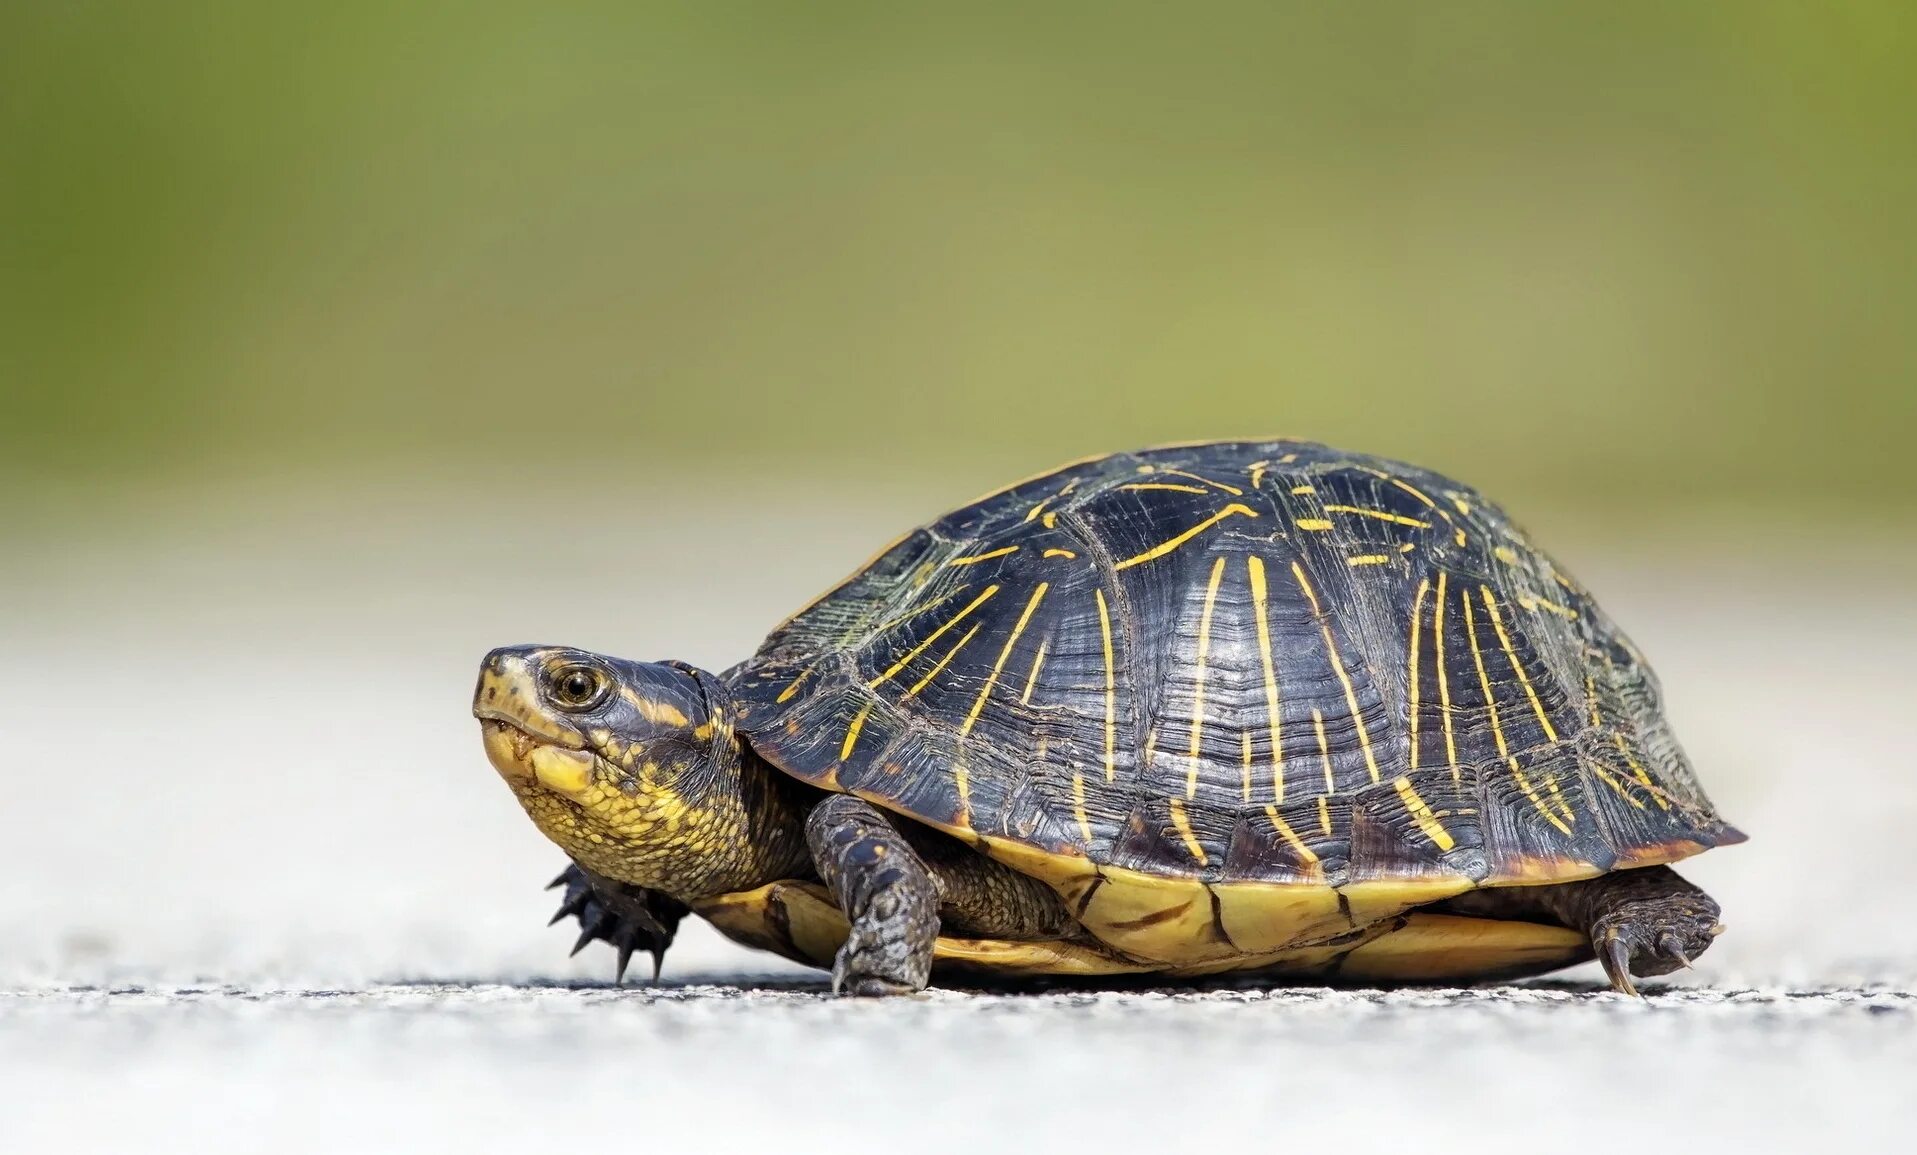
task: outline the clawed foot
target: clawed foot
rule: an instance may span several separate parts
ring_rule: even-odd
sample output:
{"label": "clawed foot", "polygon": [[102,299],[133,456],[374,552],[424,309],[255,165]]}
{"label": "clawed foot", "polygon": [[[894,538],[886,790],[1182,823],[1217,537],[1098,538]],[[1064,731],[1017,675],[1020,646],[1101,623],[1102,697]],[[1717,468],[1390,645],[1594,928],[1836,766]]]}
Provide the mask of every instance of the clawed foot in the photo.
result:
{"label": "clawed foot", "polygon": [[1625,900],[1596,917],[1590,933],[1596,954],[1615,990],[1633,997],[1638,993],[1631,976],[1647,977],[1667,974],[1690,965],[1723,929],[1718,904],[1703,892],[1693,891]]}
{"label": "clawed foot", "polygon": [[919,949],[895,933],[855,922],[835,961],[832,983],[834,993],[865,997],[915,994],[924,989],[929,979],[929,952]]}
{"label": "clawed foot", "polygon": [[850,925],[848,937],[836,956],[833,972],[833,992],[861,996],[885,996],[917,993],[927,986],[939,927],[939,889],[915,850],[892,825],[889,818],[867,802],[845,795],[834,795],[819,804],[807,819],[807,843],[822,879],[835,896]]}
{"label": "clawed foot", "polygon": [[653,955],[653,981],[657,981],[665,952],[675,937],[677,926],[689,908],[658,892],[589,876],[576,865],[571,865],[547,886],[547,890],[565,886],[564,900],[548,925],[576,915],[582,929],[570,953],[575,955],[592,941],[605,941],[617,949],[615,984],[621,983],[634,952],[643,950]]}

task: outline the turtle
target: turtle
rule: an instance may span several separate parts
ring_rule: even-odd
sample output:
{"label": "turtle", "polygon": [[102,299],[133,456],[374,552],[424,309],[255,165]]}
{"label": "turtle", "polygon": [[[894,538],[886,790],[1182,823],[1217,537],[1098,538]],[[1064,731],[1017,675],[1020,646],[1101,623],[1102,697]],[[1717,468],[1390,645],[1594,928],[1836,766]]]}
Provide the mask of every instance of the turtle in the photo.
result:
{"label": "turtle", "polygon": [[570,856],[559,915],[618,949],[618,982],[636,950],[652,954],[654,977],[683,917],[696,913],[741,943],[831,971],[834,992],[871,996],[918,992],[932,982],[1064,976],[1090,982],[1249,979],[1384,985],[1507,981],[1597,959],[1616,991],[1690,964],[1722,930],[1718,904],[1669,864],[1746,837],[1717,814],[1668,724],[1658,682],[1642,654],[1578,583],[1477,490],[1426,469],[1302,440],[1178,444],[1081,460],[999,490],[909,532],[770,632],[754,656],[718,675],[676,660],[634,661],[564,646],[506,646],[484,658],[473,704],[490,760],[539,829]]}

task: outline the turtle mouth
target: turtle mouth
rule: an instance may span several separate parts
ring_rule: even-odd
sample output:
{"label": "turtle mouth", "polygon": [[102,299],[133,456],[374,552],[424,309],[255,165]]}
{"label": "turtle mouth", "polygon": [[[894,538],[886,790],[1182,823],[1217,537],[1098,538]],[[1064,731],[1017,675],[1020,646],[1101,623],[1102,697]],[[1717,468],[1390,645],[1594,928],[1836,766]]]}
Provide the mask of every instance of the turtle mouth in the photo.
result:
{"label": "turtle mouth", "polygon": [[488,712],[480,716],[483,743],[489,760],[499,774],[517,789],[536,784],[564,797],[578,799],[592,790],[600,758],[593,751],[561,743],[552,737],[528,731],[515,722]]}
{"label": "turtle mouth", "polygon": [[529,757],[533,750],[547,741],[500,717],[480,717],[481,729],[489,749],[497,743],[508,752],[514,762],[523,762]]}

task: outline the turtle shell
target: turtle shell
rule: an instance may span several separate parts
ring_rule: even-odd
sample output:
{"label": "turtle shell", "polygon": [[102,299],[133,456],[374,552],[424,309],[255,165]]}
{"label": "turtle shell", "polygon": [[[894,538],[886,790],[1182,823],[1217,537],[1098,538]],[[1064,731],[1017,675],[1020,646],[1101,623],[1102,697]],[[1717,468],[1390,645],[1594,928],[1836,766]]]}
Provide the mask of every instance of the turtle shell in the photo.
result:
{"label": "turtle shell", "polygon": [[730,673],[742,733],[762,757],[806,782],[857,795],[948,832],[1060,889],[1094,935],[1131,957],[1183,964],[1251,957],[1333,939],[1475,886],[1551,883],[1674,860],[1743,837],[1717,816],[1665,721],[1656,680],[1635,648],[1583,590],[1476,491],[1431,472],[1309,442],[1198,443],[1086,460],[987,496],[907,535],[772,633],[756,656]]}

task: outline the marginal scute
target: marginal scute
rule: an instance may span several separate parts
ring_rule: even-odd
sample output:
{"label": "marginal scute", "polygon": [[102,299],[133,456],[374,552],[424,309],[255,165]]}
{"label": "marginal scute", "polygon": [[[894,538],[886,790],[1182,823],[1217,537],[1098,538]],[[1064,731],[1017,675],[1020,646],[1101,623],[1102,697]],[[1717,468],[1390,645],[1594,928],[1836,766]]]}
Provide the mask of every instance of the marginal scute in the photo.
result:
{"label": "marginal scute", "polygon": [[1583,961],[1591,956],[1591,946],[1583,933],[1565,928],[1510,920],[1494,920],[1414,912],[1388,933],[1370,939],[1344,954],[1336,973],[1339,979],[1352,982],[1399,983],[1479,982],[1541,973]]}
{"label": "marginal scute", "polygon": [[1087,929],[1118,951],[1137,958],[1172,963],[1236,957],[1244,952],[1227,939],[1214,919],[1210,892],[1202,882],[1187,878],[1164,877],[1116,867],[1105,867],[1100,873],[1105,883],[1094,891],[1078,917]]}
{"label": "marginal scute", "polygon": [[1476,885],[1472,879],[1459,875],[1421,877],[1377,878],[1351,882],[1340,888],[1349,916],[1356,925],[1364,925],[1402,913],[1415,907],[1441,901],[1471,889]]}
{"label": "marginal scute", "polygon": [[1227,938],[1238,950],[1248,954],[1265,953],[1324,939],[1354,929],[1334,889],[1323,885],[1243,883],[1215,888],[1221,925]]}
{"label": "marginal scute", "polygon": [[[1538,885],[1664,862],[1742,838],[1716,815],[1665,721],[1655,676],[1601,608],[1480,493],[1429,471],[1303,442],[1202,443],[1085,460],[1010,486],[910,533],[773,632],[755,657],[729,673],[740,734],[762,757],[808,783],[851,793],[948,833],[1053,886],[1115,955],[1161,967],[1227,968],[1357,935],[1473,886]],[[1335,951],[1308,965],[1359,965]]]}
{"label": "marginal scute", "polygon": [[[695,909],[729,937],[805,965],[829,969],[850,931],[846,918],[820,884],[789,879],[745,892],[719,895],[696,905]],[[1123,958],[1092,943],[1057,940],[1017,941],[941,936],[934,943],[934,970],[943,973],[987,972],[997,975],[1038,974],[1091,976],[1138,973],[1153,967]]]}

